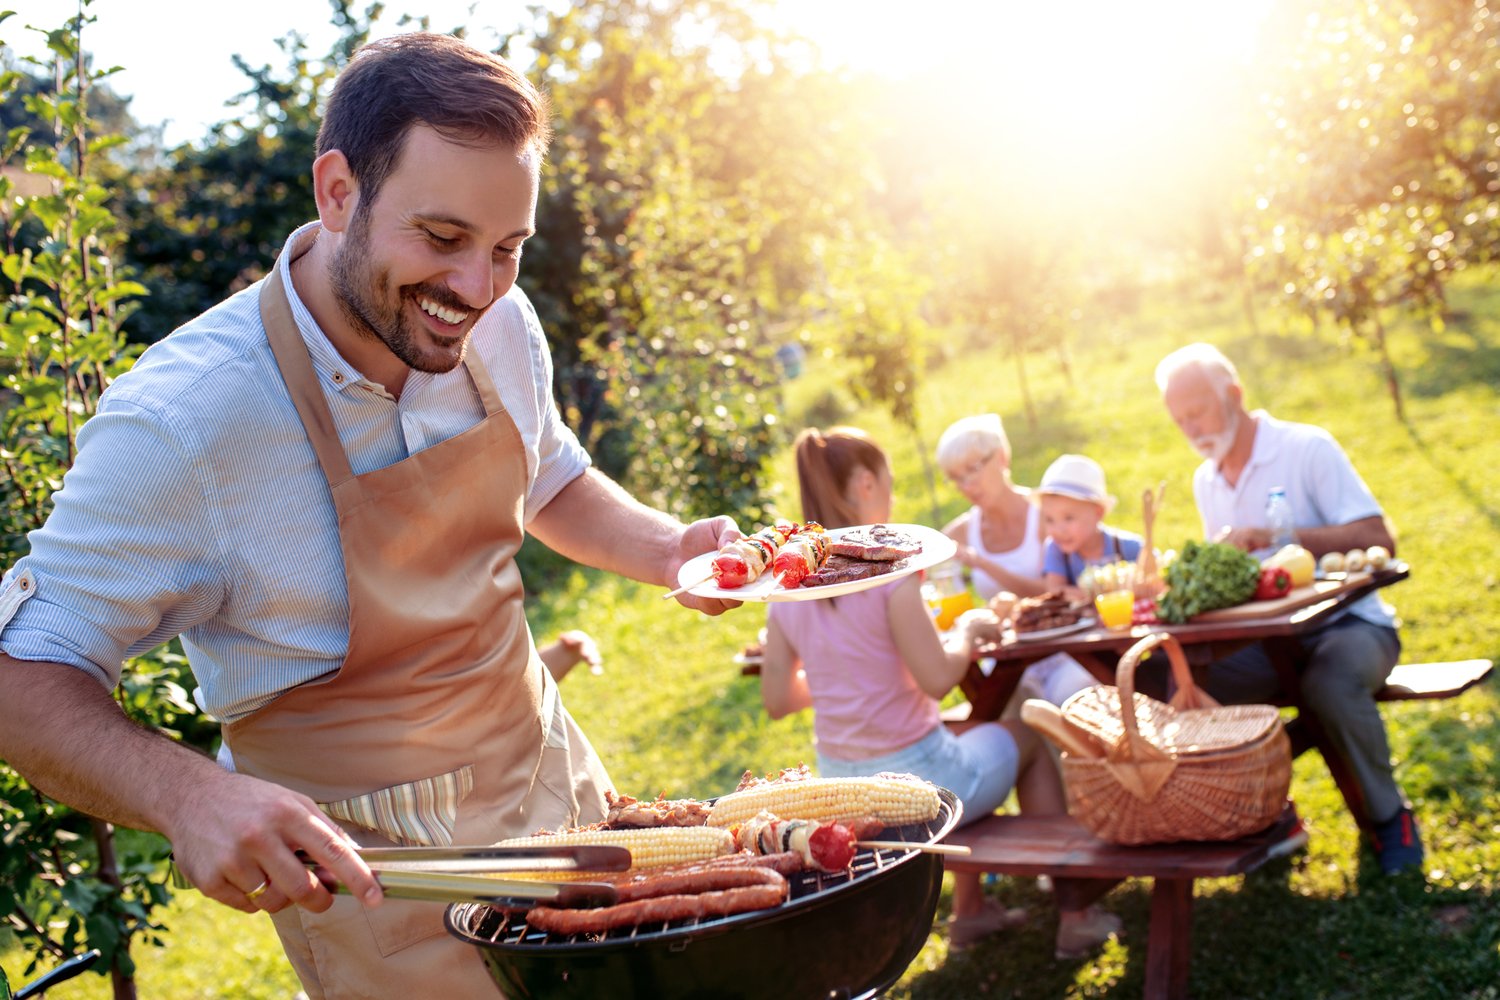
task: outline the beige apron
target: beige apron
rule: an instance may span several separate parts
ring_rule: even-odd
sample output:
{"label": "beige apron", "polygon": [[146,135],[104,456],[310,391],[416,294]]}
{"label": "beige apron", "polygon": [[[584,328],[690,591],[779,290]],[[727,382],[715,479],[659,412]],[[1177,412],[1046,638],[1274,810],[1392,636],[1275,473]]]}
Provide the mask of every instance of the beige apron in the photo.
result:
{"label": "beige apron", "polygon": [[[348,586],[350,638],[347,657],[337,672],[291,689],[246,718],[224,727],[237,769],[310,795],[362,845],[481,843],[602,818],[608,778],[583,734],[560,704],[555,684],[537,656],[523,613],[521,580],[513,558],[523,538],[526,461],[520,435],[479,358],[470,350],[464,360],[487,415],[478,425],[393,465],[357,476],[352,473],[277,269],[261,291],[261,313],[274,354],[333,495]],[[284,946],[310,997],[494,997],[499,994],[476,949],[448,935],[442,923],[444,905],[388,899],[371,911],[341,894],[327,913],[313,914],[292,906],[273,916]]]}

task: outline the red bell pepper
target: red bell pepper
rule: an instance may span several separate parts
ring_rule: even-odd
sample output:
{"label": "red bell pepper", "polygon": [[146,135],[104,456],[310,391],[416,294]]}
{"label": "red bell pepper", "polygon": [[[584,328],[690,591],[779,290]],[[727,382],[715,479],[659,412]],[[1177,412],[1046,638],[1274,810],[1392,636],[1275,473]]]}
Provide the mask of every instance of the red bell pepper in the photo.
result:
{"label": "red bell pepper", "polygon": [[1284,596],[1293,589],[1291,574],[1285,569],[1280,567],[1263,567],[1253,599],[1258,600],[1273,600]]}

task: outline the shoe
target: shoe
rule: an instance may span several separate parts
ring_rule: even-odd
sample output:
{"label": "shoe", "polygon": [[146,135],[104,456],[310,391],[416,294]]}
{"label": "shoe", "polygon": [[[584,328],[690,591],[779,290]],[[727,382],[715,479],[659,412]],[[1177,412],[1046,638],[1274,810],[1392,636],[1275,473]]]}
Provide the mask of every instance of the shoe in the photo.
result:
{"label": "shoe", "polygon": [[1085,910],[1064,914],[1060,917],[1055,946],[1055,958],[1059,960],[1072,960],[1086,957],[1096,948],[1111,938],[1119,935],[1123,929],[1123,922],[1118,916],[1097,906],[1091,906]]}
{"label": "shoe", "polygon": [[961,951],[980,940],[1001,930],[1024,924],[1029,918],[1029,912],[1023,908],[1006,908],[994,899],[986,898],[981,908],[977,913],[962,917],[949,917],[947,921],[950,951]]}
{"label": "shoe", "polygon": [[1393,875],[1408,869],[1420,868],[1424,859],[1424,850],[1413,814],[1409,807],[1403,806],[1391,819],[1376,826],[1369,836],[1382,872],[1387,875]]}

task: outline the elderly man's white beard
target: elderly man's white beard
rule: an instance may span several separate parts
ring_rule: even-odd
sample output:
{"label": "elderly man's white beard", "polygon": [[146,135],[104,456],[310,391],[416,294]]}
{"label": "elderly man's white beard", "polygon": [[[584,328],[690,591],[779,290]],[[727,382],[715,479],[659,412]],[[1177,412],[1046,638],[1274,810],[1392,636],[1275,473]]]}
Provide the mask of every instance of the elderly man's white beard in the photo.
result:
{"label": "elderly man's white beard", "polygon": [[1221,463],[1233,445],[1239,424],[1239,414],[1231,409],[1227,409],[1228,425],[1216,434],[1198,436],[1191,441],[1193,447],[1201,456],[1217,465]]}

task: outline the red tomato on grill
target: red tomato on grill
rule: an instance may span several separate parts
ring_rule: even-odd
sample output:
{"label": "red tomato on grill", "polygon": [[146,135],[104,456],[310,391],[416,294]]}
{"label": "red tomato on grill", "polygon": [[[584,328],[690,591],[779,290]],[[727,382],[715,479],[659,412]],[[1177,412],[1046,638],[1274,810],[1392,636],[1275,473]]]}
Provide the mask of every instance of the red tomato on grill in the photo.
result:
{"label": "red tomato on grill", "polygon": [[833,872],[845,870],[849,867],[856,852],[855,837],[848,827],[835,823],[819,825],[808,838],[808,846],[814,863],[824,871]]}

